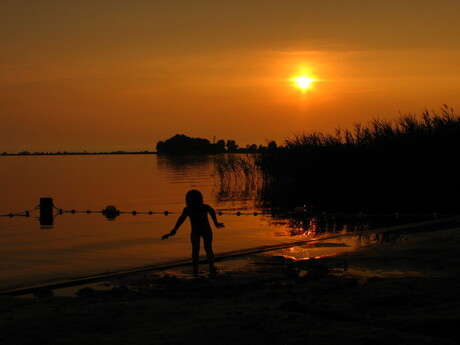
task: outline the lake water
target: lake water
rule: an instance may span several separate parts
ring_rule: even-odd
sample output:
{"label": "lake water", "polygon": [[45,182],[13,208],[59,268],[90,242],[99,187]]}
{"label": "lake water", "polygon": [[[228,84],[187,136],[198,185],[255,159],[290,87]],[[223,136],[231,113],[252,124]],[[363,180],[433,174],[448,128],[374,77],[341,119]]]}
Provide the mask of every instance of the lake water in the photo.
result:
{"label": "lake water", "polygon": [[191,189],[198,189],[203,193],[205,201],[219,211],[226,212],[218,219],[226,224],[226,228],[214,230],[214,251],[218,253],[309,238],[305,234],[293,237],[286,226],[279,222],[274,222],[266,215],[237,216],[229,213],[257,211],[256,203],[252,197],[230,196],[221,190],[218,181],[212,176],[215,160],[220,156],[180,157],[170,157],[153,155],[83,155],[79,156],[11,156],[0,157],[0,215],[34,208],[42,197],[52,197],[56,208],[99,211],[112,204],[122,211],[147,211],[162,212],[166,210],[176,213],[167,216],[160,214],[122,214],[113,221],[107,220],[102,214],[66,213],[55,217],[53,228],[41,228],[38,221],[39,210],[32,211],[30,217],[0,217],[0,290],[8,289],[136,267],[190,258],[189,225],[187,220],[174,238],[162,241],[160,236],[170,231],[184,206],[185,193]]}

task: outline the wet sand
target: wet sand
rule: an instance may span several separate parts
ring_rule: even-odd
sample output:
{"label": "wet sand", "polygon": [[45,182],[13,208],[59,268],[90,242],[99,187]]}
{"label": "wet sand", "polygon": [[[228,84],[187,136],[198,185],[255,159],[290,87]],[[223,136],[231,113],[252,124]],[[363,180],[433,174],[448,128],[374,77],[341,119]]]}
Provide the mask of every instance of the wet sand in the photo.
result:
{"label": "wet sand", "polygon": [[460,321],[460,255],[460,228],[406,235],[406,239],[391,243],[369,244],[355,251],[325,258],[295,261],[284,256],[285,252],[254,255],[217,264],[222,270],[216,279],[205,276],[192,280],[186,268],[173,271],[144,273],[125,277],[109,283],[91,287],[79,288],[78,297],[59,297],[59,292],[42,291],[40,298],[1,297],[0,302],[0,343],[5,344],[187,344],[194,343],[213,344],[457,344],[460,337],[457,332]]}

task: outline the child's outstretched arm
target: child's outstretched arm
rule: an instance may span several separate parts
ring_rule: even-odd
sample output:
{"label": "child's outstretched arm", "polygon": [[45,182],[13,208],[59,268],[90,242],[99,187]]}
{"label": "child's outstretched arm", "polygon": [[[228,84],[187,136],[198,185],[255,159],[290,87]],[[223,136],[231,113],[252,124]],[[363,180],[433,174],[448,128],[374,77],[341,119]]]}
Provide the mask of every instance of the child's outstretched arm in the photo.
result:
{"label": "child's outstretched arm", "polygon": [[180,226],[181,226],[187,217],[187,214],[184,209],[183,213],[180,215],[174,227],[169,233],[162,236],[162,238],[163,240],[175,235]]}
{"label": "child's outstretched arm", "polygon": [[225,227],[224,223],[220,223],[218,222],[215,210],[211,207],[209,207],[209,212],[216,228],[221,228]]}

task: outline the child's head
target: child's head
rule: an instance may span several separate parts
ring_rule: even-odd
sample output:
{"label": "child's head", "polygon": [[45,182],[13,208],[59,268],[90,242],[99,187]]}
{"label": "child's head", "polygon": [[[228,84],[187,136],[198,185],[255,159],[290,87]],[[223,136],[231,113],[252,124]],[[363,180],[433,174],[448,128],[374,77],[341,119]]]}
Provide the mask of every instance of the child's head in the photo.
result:
{"label": "child's head", "polygon": [[186,205],[189,207],[199,206],[199,205],[203,204],[203,197],[200,191],[196,190],[191,190],[187,192],[186,197]]}

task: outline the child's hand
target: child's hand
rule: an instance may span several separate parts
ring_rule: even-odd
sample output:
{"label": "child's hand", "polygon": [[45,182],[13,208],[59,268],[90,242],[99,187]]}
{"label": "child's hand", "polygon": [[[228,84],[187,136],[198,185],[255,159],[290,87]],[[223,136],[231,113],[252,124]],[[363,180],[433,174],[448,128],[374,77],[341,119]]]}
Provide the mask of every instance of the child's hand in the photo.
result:
{"label": "child's hand", "polygon": [[225,227],[224,223],[217,223],[215,224],[216,228],[224,228]]}
{"label": "child's hand", "polygon": [[174,236],[176,234],[177,230],[176,231],[174,230],[170,231],[169,233],[162,236],[162,240],[167,239],[170,237]]}

